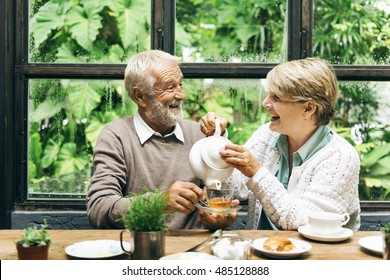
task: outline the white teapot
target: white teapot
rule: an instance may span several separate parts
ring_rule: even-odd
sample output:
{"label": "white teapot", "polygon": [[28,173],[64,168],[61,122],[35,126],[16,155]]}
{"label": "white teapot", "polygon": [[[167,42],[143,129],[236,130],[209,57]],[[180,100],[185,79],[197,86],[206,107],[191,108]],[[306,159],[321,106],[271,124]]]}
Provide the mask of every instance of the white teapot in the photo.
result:
{"label": "white teapot", "polygon": [[192,147],[189,154],[189,161],[193,172],[199,179],[203,180],[206,186],[219,189],[221,186],[221,182],[229,178],[232,173],[234,168],[229,166],[219,155],[219,151],[224,148],[229,141],[228,139],[220,136],[221,133],[220,122],[217,118],[216,121],[215,132],[213,136],[208,137],[198,140]]}

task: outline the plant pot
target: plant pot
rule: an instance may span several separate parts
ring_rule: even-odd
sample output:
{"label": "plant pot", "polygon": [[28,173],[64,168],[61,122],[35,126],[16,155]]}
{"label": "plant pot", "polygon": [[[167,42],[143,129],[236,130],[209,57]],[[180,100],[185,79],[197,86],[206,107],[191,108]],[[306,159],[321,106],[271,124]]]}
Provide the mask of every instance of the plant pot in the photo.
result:
{"label": "plant pot", "polygon": [[18,255],[18,259],[21,260],[47,260],[48,258],[48,253],[49,245],[45,246],[37,246],[23,247],[18,243],[16,244]]}
{"label": "plant pot", "polygon": [[[123,250],[132,256],[132,259],[139,260],[157,260],[165,255],[165,231],[148,231],[144,232],[138,231],[134,231],[122,230],[120,236],[120,238],[122,249]],[[131,239],[131,247],[130,251],[127,251],[122,244],[123,235],[126,231],[131,233],[130,241]]]}
{"label": "plant pot", "polygon": [[382,233],[383,235],[383,247],[384,245],[383,258],[385,260],[390,260],[390,233]]}

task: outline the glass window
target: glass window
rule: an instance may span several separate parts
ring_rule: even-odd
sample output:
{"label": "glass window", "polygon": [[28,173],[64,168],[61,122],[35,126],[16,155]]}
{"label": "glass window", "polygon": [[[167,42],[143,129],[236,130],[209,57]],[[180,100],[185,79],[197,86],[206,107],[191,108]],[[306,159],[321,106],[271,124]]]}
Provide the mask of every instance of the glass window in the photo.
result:
{"label": "glass window", "polygon": [[[15,26],[15,48],[9,48],[15,58],[15,89],[4,92],[5,97],[18,103],[20,111],[15,114],[14,135],[9,136],[15,141],[16,155],[12,169],[0,172],[14,178],[19,191],[6,187],[22,207],[28,198],[34,206],[40,207],[43,203],[34,200],[66,199],[66,203],[83,199],[91,172],[93,147],[101,128],[113,119],[134,113],[136,107],[125,93],[123,85],[124,62],[135,53],[152,48],[175,50],[175,54],[183,58],[182,68],[187,99],[185,103],[185,118],[197,120],[208,111],[215,111],[229,120],[229,137],[234,143],[243,144],[259,125],[267,121],[268,117],[260,104],[265,95],[264,78],[273,65],[288,59],[298,59],[309,54],[326,59],[335,64],[340,83],[341,94],[337,109],[337,115],[332,124],[333,128],[354,145],[362,158],[360,193],[362,201],[390,201],[389,146],[389,76],[389,1],[317,0],[288,1],[284,0],[208,0],[179,0],[170,2],[162,0],[85,0],[81,1],[69,0],[15,0],[15,13],[23,18],[23,24]],[[171,21],[175,23],[175,32],[168,33]],[[21,140],[19,134],[27,135]],[[49,200],[50,206],[56,204]]]}
{"label": "glass window", "polygon": [[286,17],[286,0],[269,0],[265,1],[247,0],[201,1],[176,1],[176,32],[175,37],[177,55],[182,56],[185,62],[278,62],[284,60],[280,57],[285,57],[286,51],[283,47],[284,29]]}
{"label": "glass window", "polygon": [[316,0],[314,3],[314,13],[313,50],[314,56],[320,57],[328,60],[334,64],[390,64],[390,2],[385,0],[357,1],[353,0]]}
{"label": "glass window", "polygon": [[332,122],[336,131],[338,132],[354,146],[360,155],[361,161],[359,188],[360,199],[363,201],[390,201],[390,169],[388,168],[390,160],[390,82],[341,82],[339,86],[340,94],[336,107],[336,116]]}
{"label": "glass window", "polygon": [[122,81],[56,80],[29,80],[29,118],[28,173],[28,198],[41,198],[46,197],[55,198],[85,197],[86,189],[91,174],[93,150],[99,133],[102,127],[113,120],[135,112],[136,106],[127,95]]}
{"label": "glass window", "polygon": [[142,0],[124,1],[114,0],[90,1],[72,1],[30,0],[30,12],[31,16],[29,33],[30,37],[30,62],[84,63],[115,63],[126,61],[130,55],[150,48],[150,35],[151,25],[150,21],[151,7],[151,2]]}

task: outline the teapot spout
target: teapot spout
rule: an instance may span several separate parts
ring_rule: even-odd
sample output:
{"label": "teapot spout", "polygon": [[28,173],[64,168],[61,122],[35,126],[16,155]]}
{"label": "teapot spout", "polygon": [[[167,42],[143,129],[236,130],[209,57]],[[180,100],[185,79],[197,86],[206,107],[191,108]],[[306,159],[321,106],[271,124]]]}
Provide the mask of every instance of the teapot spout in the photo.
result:
{"label": "teapot spout", "polygon": [[206,180],[206,182],[205,183],[208,188],[213,189],[218,189],[218,190],[220,189],[222,185],[220,180],[212,179],[210,180]]}

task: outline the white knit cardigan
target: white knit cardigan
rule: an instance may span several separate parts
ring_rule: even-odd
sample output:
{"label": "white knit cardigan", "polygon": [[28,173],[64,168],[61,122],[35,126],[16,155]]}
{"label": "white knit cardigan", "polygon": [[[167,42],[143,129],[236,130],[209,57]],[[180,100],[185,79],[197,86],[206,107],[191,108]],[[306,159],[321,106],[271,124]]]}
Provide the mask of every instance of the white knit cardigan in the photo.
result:
{"label": "white knit cardigan", "polygon": [[275,176],[278,169],[280,154],[275,144],[280,134],[269,130],[269,124],[264,124],[250,138],[245,145],[262,164],[262,168],[250,179],[236,169],[226,183],[235,186],[238,199],[248,199],[247,229],[257,229],[262,209],[277,228],[287,230],[296,230],[299,226],[307,224],[308,219],[307,214],[311,211],[325,211],[350,214],[350,220],[346,227],[356,231],[360,226],[360,206],[358,192],[358,185],[360,165],[359,156],[353,147],[344,139],[332,130],[333,136],[330,142],[300,166],[293,168],[287,190]]}

